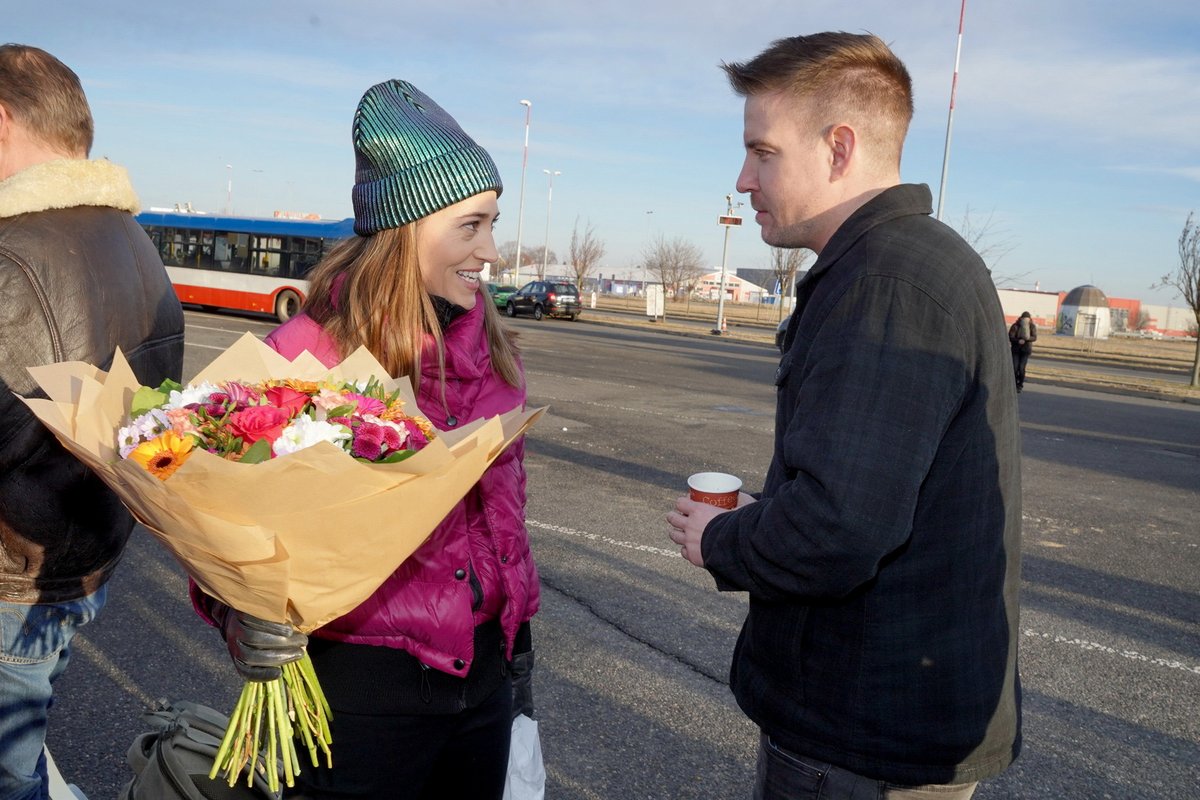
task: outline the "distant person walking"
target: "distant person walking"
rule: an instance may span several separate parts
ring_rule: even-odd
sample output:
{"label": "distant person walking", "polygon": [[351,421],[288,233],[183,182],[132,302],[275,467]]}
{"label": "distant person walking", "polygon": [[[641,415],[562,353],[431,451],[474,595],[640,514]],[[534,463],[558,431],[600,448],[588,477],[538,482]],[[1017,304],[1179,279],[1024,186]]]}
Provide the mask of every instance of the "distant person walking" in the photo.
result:
{"label": "distant person walking", "polygon": [[1026,373],[1026,366],[1033,349],[1032,344],[1037,338],[1037,330],[1030,313],[1026,310],[1010,328],[1008,334],[1011,346],[1017,393],[1022,391]]}

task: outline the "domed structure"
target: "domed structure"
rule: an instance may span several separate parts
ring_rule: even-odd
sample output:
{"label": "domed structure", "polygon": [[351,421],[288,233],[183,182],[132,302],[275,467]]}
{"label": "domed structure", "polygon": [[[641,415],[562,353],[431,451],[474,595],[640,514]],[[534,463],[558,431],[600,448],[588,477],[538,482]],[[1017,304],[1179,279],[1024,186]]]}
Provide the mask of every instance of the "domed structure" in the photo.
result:
{"label": "domed structure", "polygon": [[1064,299],[1061,308],[1059,333],[1066,335],[1081,336],[1096,338],[1108,338],[1111,328],[1111,315],[1107,297],[1100,289],[1092,285],[1083,285],[1071,290]]}

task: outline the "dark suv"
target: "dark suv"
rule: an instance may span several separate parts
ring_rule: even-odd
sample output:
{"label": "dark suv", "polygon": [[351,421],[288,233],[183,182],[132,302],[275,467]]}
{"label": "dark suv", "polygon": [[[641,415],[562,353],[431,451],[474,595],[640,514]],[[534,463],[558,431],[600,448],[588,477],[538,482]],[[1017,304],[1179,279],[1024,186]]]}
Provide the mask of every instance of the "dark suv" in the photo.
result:
{"label": "dark suv", "polygon": [[563,317],[573,320],[583,312],[578,289],[573,283],[554,281],[535,281],[528,283],[508,298],[505,309],[508,316],[513,317],[527,312],[540,321],[544,316]]}

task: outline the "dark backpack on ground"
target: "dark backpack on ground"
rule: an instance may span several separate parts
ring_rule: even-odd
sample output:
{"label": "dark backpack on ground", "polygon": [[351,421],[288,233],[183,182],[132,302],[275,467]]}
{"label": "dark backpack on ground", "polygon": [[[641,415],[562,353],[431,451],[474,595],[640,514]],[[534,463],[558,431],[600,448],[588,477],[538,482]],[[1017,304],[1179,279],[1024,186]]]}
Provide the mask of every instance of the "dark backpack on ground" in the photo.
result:
{"label": "dark backpack on ground", "polygon": [[247,787],[244,773],[233,788],[220,775],[212,780],[208,776],[228,723],[226,716],[209,707],[186,701],[159,700],[155,707],[141,715],[153,729],[138,736],[128,750],[127,761],[135,776],[121,791],[117,800],[279,800],[280,795],[269,790],[263,776],[256,775],[253,787]]}

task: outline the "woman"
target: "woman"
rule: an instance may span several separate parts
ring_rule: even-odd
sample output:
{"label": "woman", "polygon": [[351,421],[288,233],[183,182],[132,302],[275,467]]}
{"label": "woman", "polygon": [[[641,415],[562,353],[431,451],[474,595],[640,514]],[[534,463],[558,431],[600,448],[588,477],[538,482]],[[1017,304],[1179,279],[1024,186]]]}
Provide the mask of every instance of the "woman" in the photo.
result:
{"label": "woman", "polygon": [[[528,622],[538,607],[538,579],[524,525],[525,483],[522,440],[509,447],[415,553],[361,606],[309,635],[308,650],[332,710],[333,768],[303,766],[294,797],[431,798],[501,798],[504,786],[514,702],[512,673],[533,667]],[[481,269],[499,259],[492,236],[502,184],[492,159],[434,101],[407,82],[390,80],[365,92],[352,124],[357,166],[353,198],[356,237],[341,243],[313,271],[304,311],[268,335],[267,343],[289,359],[307,350],[330,366],[364,344],[391,375],[410,375],[421,412],[444,431],[525,405],[524,375],[512,334],[503,330],[496,310],[481,287]],[[218,607],[215,614],[243,675],[247,664],[271,665],[244,654],[262,641],[261,622]],[[280,662],[292,657],[296,637],[277,630]]]}

